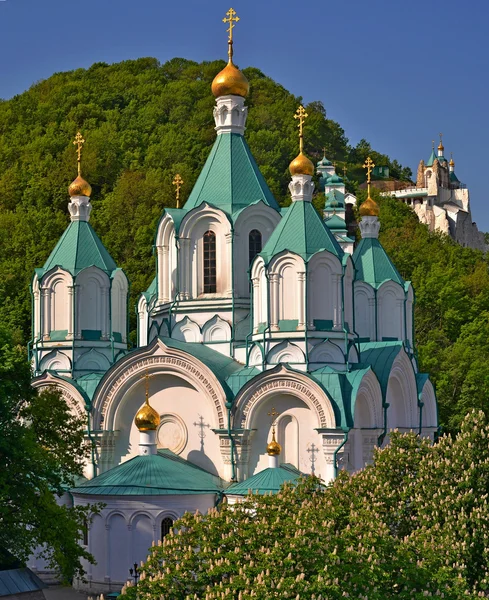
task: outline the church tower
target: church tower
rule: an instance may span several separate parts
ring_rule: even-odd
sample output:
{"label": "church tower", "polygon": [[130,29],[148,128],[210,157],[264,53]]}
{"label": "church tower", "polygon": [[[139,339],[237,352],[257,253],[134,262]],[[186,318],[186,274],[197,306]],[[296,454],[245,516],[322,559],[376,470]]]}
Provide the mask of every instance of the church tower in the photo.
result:
{"label": "church tower", "polygon": [[128,282],[125,273],[116,264],[89,223],[92,206],[90,202],[91,186],[81,175],[81,157],[84,140],[79,131],[74,142],[77,149],[78,175],[69,187],[70,202],[68,206],[71,222],[56,245],[42,268],[35,270],[31,285],[33,304],[33,337],[30,345],[35,375],[39,375],[46,371],[55,371],[58,375],[77,379],[102,374],[127,350],[127,312]]}

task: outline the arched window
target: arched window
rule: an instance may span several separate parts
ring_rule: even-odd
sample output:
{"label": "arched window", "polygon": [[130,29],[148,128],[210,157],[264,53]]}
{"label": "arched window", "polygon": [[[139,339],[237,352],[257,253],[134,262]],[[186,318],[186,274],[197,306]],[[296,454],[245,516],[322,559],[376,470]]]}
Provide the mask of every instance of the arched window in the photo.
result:
{"label": "arched window", "polygon": [[162,520],[161,527],[161,539],[163,540],[165,536],[169,534],[173,527],[173,519],[167,517]]}
{"label": "arched window", "polygon": [[216,293],[216,238],[215,233],[211,231],[204,232],[203,241],[203,271],[204,285],[204,293]]}
{"label": "arched window", "polygon": [[260,253],[262,249],[262,236],[260,231],[255,229],[249,232],[249,264],[251,264],[256,255]]}

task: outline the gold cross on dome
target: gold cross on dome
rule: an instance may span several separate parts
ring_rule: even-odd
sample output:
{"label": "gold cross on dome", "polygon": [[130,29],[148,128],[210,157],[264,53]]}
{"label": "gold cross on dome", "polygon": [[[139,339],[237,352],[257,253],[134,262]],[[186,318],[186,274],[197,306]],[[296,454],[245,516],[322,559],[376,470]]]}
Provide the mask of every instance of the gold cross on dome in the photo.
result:
{"label": "gold cross on dome", "polygon": [[299,120],[298,126],[299,128],[300,150],[301,153],[303,150],[303,128],[304,122],[308,115],[303,106],[301,104],[295,113],[294,118]]}
{"label": "gold cross on dome", "polygon": [[375,165],[371,159],[372,158],[368,157],[365,162],[364,167],[365,168],[367,169],[367,182],[370,183],[371,181],[371,175],[372,171],[375,166]]}
{"label": "gold cross on dome", "polygon": [[180,175],[181,174],[176,174],[174,178],[172,183],[176,188],[176,200],[177,208],[180,208],[180,191],[181,187],[184,182]]}
{"label": "gold cross on dome", "polygon": [[147,370],[146,370],[145,374],[139,378],[145,380],[145,392],[146,400],[148,403],[149,397],[149,384],[150,376]]}
{"label": "gold cross on dome", "polygon": [[276,412],[275,407],[272,407],[272,410],[266,414],[268,414],[268,416],[272,417],[272,423],[273,425],[276,419],[280,414],[281,413]]}
{"label": "gold cross on dome", "polygon": [[83,145],[85,142],[85,140],[82,135],[80,131],[78,131],[74,140],[73,143],[77,148],[76,153],[77,151],[78,172],[79,177],[81,174],[81,156]]}
{"label": "gold cross on dome", "polygon": [[226,14],[228,16],[221,20],[225,23],[229,23],[229,27],[227,31],[229,35],[228,40],[229,44],[233,42],[233,29],[235,25],[240,19],[237,15],[236,11],[231,7]]}
{"label": "gold cross on dome", "polygon": [[346,178],[347,168],[345,164],[343,167],[343,176],[345,180]]}

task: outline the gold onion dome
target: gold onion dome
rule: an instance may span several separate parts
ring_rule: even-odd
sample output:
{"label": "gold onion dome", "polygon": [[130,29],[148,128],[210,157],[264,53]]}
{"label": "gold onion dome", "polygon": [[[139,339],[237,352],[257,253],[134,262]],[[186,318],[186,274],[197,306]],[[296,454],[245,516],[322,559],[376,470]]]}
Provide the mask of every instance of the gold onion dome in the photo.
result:
{"label": "gold onion dome", "polygon": [[440,142],[438,146],[438,150],[444,151],[444,147],[442,142],[440,139]]}
{"label": "gold onion dome", "polygon": [[138,412],[135,417],[135,424],[140,431],[155,431],[160,423],[160,417],[156,410],[149,404],[148,398],[147,397],[144,405]]}
{"label": "gold onion dome", "polygon": [[267,446],[267,452],[269,456],[277,456],[281,454],[282,449],[279,443],[276,441],[275,436],[275,431],[273,428],[272,435],[272,440]]}
{"label": "gold onion dome", "polygon": [[455,161],[454,163],[453,157],[450,159],[449,166],[454,167],[455,165]]}
{"label": "gold onion dome", "polygon": [[361,216],[379,216],[380,210],[378,205],[375,201],[368,197],[366,201],[361,205],[359,211]]}
{"label": "gold onion dome", "polygon": [[89,183],[79,174],[76,179],[70,184],[69,189],[69,193],[70,197],[77,196],[83,196],[90,197],[91,195],[92,189]]}
{"label": "gold onion dome", "polygon": [[314,175],[315,168],[313,164],[301,151],[297,157],[291,162],[289,166],[289,170],[292,176],[297,175]]}
{"label": "gold onion dome", "polygon": [[216,75],[212,83],[212,93],[216,98],[227,95],[238,95],[236,96],[246,97],[249,92],[249,83],[247,79],[243,74],[233,63],[231,57],[228,63],[224,69]]}

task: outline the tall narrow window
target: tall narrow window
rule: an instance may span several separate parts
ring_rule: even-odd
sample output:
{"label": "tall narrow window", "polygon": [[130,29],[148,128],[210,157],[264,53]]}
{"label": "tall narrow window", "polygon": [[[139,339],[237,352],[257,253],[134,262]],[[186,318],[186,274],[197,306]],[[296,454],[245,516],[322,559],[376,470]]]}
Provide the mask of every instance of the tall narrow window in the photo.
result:
{"label": "tall narrow window", "polygon": [[256,255],[260,253],[262,249],[262,236],[260,231],[253,229],[249,234],[249,263],[250,265]]}
{"label": "tall narrow window", "polygon": [[172,519],[168,517],[162,520],[161,527],[161,537],[162,541],[164,539],[166,535],[168,535],[173,527],[173,519]]}
{"label": "tall narrow window", "polygon": [[203,241],[203,247],[204,293],[216,293],[216,238],[215,233],[211,231],[204,232]]}

